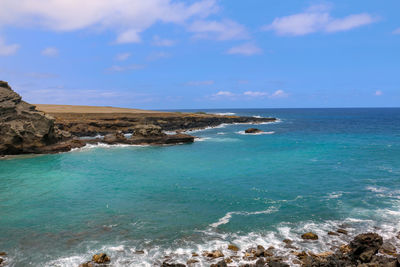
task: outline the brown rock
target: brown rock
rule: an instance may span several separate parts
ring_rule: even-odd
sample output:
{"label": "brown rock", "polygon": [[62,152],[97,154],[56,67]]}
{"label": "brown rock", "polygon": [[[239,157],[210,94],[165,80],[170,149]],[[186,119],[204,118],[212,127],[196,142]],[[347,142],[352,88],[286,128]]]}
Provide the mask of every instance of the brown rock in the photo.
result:
{"label": "brown rock", "polygon": [[166,135],[162,132],[162,128],[160,126],[152,125],[154,124],[149,124],[147,125],[138,125],[133,128],[133,136],[147,137],[164,136]]}
{"label": "brown rock", "polygon": [[194,264],[199,262],[199,260],[195,259],[190,259],[187,261],[187,265],[189,265]]}
{"label": "brown rock", "polygon": [[380,253],[390,255],[392,256],[396,256],[397,250],[396,252],[396,248],[393,244],[386,242],[385,241],[379,250]]}
{"label": "brown rock", "polygon": [[219,250],[215,250],[211,252],[206,252],[202,255],[206,255],[204,256],[211,258],[215,258],[224,257],[224,254]]}
{"label": "brown rock", "polygon": [[193,252],[192,255],[192,257],[198,257],[200,255],[195,252]]}
{"label": "brown rock", "polygon": [[339,248],[339,249],[343,254],[347,254],[351,252],[351,249],[349,245],[343,244],[345,245],[341,245]]}
{"label": "brown rock", "polygon": [[228,250],[235,251],[235,252],[239,251],[239,247],[235,245],[231,244],[228,245]]}
{"label": "brown rock", "polygon": [[316,240],[318,239],[318,235],[314,234],[316,233],[309,232],[307,233],[306,233],[301,236],[303,238],[301,239],[308,240]]}
{"label": "brown rock", "polygon": [[80,264],[79,267],[92,267],[95,265],[90,261],[88,261],[88,262]]}
{"label": "brown rock", "polygon": [[5,252],[0,252],[0,256],[6,256],[8,254]]}
{"label": "brown rock", "polygon": [[0,155],[5,155],[29,153],[40,153],[41,148],[56,143],[60,138],[56,133],[53,118],[39,111],[33,106],[22,100],[21,96],[14,92],[6,82],[0,80]]}
{"label": "brown rock", "polygon": [[210,267],[227,267],[227,265],[225,261],[226,260],[223,260],[219,261],[219,262],[215,264],[211,264]]}
{"label": "brown rock", "polygon": [[110,262],[110,257],[108,256],[104,253],[101,253],[93,255],[92,260],[93,262],[98,263],[103,263]]}

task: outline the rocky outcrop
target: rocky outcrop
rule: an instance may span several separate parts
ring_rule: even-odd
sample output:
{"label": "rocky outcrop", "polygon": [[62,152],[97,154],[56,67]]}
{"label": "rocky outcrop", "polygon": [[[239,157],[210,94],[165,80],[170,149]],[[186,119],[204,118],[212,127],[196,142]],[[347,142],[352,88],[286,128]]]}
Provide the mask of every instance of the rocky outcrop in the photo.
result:
{"label": "rocky outcrop", "polygon": [[255,128],[248,128],[250,129],[246,129],[245,132],[247,134],[249,134],[262,133],[263,131],[259,129]]}
{"label": "rocky outcrop", "polygon": [[35,107],[22,100],[21,96],[14,92],[6,82],[0,81],[0,155],[28,153],[36,153],[46,146],[52,145],[60,139],[54,126],[54,119],[47,115],[35,109]]}
{"label": "rocky outcrop", "polygon": [[73,140],[71,134],[65,131],[58,129],[54,124],[54,120],[51,116],[47,115],[40,111],[36,110],[35,106],[23,101],[20,95],[13,91],[6,81],[0,81],[0,156],[7,155],[34,153],[52,153],[68,151],[74,148],[83,146],[85,144],[78,140]]}
{"label": "rocky outcrop", "polygon": [[159,145],[166,144],[177,144],[190,143],[194,142],[194,137],[190,135],[184,134],[178,134],[168,135],[162,132],[160,128],[156,126],[152,125],[143,125],[136,127],[136,129],[130,138],[126,138],[124,134],[120,131],[116,133],[108,134],[105,136],[103,140],[99,139],[86,140],[86,142],[91,143],[98,143],[100,142],[113,145],[118,144],[142,145],[147,144]]}
{"label": "rocky outcrop", "polygon": [[[140,130],[140,126],[152,125],[160,127],[162,131],[183,131],[217,126],[222,124],[241,123],[251,123],[274,122],[276,118],[261,118],[234,116],[225,116],[210,114],[198,114],[186,113],[164,112],[158,113],[139,113],[135,114],[121,113],[106,114],[98,113],[50,113],[56,119],[55,123],[57,127],[70,133],[75,136],[89,136],[104,135],[121,131],[125,133],[133,133],[136,131],[142,132],[145,130]],[[158,129],[148,129],[156,134]]]}

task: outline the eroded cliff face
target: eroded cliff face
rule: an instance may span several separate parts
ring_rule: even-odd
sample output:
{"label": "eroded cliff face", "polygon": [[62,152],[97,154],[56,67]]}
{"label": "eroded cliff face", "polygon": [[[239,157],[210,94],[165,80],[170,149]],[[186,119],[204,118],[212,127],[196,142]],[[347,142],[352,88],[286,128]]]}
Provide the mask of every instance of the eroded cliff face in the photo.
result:
{"label": "eroded cliff face", "polygon": [[56,143],[58,139],[56,131],[54,127],[54,119],[40,111],[36,110],[34,106],[22,100],[21,96],[12,90],[8,83],[0,80],[0,155],[5,155],[27,153],[34,153],[44,147]]}

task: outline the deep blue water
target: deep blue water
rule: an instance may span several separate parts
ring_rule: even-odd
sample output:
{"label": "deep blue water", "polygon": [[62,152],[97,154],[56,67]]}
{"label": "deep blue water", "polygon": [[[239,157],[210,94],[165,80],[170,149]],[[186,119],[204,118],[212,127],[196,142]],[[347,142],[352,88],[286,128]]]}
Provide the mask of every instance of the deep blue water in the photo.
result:
{"label": "deep blue water", "polygon": [[[192,252],[220,248],[226,252],[227,243],[234,243],[244,248],[257,244],[283,249],[282,238],[292,238],[298,247],[319,251],[344,242],[351,237],[334,237],[325,235],[327,231],[334,230],[342,223],[346,223],[351,235],[367,231],[377,231],[390,240],[400,228],[400,109],[269,109],[247,110],[206,110],[211,113],[231,112],[241,115],[279,118],[280,122],[255,126],[269,133],[260,135],[243,135],[242,131],[255,125],[228,125],[191,133],[199,138],[194,144],[162,147],[110,146],[88,147],[67,153],[0,160],[0,250],[9,252],[7,260],[11,266],[76,266],[89,259],[94,252],[103,251],[109,253],[115,266],[152,266],[168,254],[173,254],[173,258],[185,262]],[[299,235],[309,229],[319,234],[321,240],[310,244],[301,242]],[[134,250],[144,250],[145,254],[134,254]]]}

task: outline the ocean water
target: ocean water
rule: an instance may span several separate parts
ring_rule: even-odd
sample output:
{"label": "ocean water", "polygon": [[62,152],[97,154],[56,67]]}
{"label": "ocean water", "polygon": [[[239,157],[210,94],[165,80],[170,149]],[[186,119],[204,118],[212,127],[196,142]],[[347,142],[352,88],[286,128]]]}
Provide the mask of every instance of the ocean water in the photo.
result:
{"label": "ocean water", "polygon": [[[279,253],[291,257],[281,241],[286,238],[293,239],[297,248],[320,252],[350,240],[352,235],[369,231],[377,232],[393,242],[398,242],[395,237],[400,228],[400,109],[303,109],[211,110],[206,112],[280,118],[278,122],[256,125],[266,134],[246,135],[242,131],[255,125],[225,125],[191,133],[199,137],[194,144],[171,146],[91,146],[65,153],[53,155],[27,156],[0,160],[0,251],[6,251],[8,266],[76,266],[89,260],[96,251],[111,254],[112,266],[153,266],[161,263],[167,254],[178,262],[186,263],[192,252],[200,253],[205,250],[220,249],[228,256],[227,244],[233,243],[244,249],[258,244],[276,247]],[[300,235],[306,231],[315,231],[321,238],[315,242],[301,242]],[[328,236],[326,231],[335,230],[340,226],[348,228],[349,236]],[[196,266],[208,266],[213,262],[202,260]],[[145,253],[134,253],[141,250]]]}

